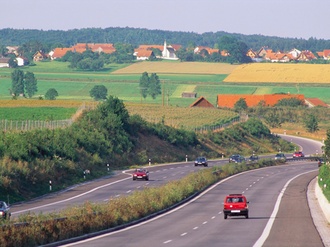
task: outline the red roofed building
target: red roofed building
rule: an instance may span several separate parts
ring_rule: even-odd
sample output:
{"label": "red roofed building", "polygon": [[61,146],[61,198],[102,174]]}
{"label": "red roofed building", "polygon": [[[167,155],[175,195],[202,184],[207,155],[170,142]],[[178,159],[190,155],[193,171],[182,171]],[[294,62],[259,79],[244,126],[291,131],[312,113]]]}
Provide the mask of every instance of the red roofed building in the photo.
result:
{"label": "red roofed building", "polygon": [[196,101],[192,103],[189,107],[199,107],[214,108],[214,106],[207,100],[202,96],[200,97],[196,100]]}
{"label": "red roofed building", "polygon": [[155,56],[152,50],[146,49],[135,49],[134,54],[132,55],[136,56],[137,60],[147,60],[151,57],[155,57]]}
{"label": "red roofed building", "polygon": [[303,101],[305,100],[304,95],[298,94],[281,94],[259,95],[232,94],[230,95],[218,95],[217,98],[217,107],[224,108],[234,108],[235,103],[241,98],[245,99],[246,102],[248,107],[252,107],[256,106],[261,102],[263,102],[265,106],[273,106],[283,99],[293,98],[297,98]]}
{"label": "red roofed building", "polygon": [[323,107],[329,107],[329,105],[328,105],[324,102],[321,100],[317,98],[309,98],[305,99],[306,104],[310,107],[322,106]]}

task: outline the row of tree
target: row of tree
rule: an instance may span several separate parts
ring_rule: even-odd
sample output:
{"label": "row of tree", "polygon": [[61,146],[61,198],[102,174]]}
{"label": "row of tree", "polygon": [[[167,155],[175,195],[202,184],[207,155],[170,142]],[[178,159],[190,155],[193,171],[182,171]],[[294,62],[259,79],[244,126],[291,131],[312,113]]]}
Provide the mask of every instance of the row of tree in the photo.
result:
{"label": "row of tree", "polygon": [[302,112],[304,109],[308,110],[304,102],[296,98],[292,98],[284,99],[280,100],[274,107],[265,107],[264,102],[260,102],[258,106],[253,108],[249,109],[246,102],[244,98],[240,98],[234,105],[234,110],[237,112],[248,112],[257,117],[264,120],[267,125],[272,128],[279,128],[283,123],[288,122],[297,122],[302,121],[304,126],[307,131],[312,133],[319,130],[318,122],[319,122],[317,115],[318,110],[311,112],[305,113],[300,116],[297,113],[299,108]]}

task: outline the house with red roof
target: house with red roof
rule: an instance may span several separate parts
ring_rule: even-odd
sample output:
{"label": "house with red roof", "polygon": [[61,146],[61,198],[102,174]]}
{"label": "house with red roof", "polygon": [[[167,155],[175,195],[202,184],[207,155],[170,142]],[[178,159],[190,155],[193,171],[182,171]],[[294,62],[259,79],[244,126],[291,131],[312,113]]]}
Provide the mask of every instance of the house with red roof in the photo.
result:
{"label": "house with red roof", "polygon": [[133,55],[136,56],[137,61],[138,60],[148,60],[153,57],[155,57],[154,52],[153,54],[153,50],[147,49],[135,49]]}
{"label": "house with red roof", "polygon": [[200,97],[196,100],[196,101],[192,103],[189,107],[201,107],[210,108],[214,108],[214,106],[207,100],[202,96]]}
{"label": "house with red roof", "polygon": [[321,100],[317,98],[307,98],[306,97],[305,102],[309,107],[314,107],[319,106],[328,108],[330,106],[328,105],[324,102]]}
{"label": "house with red roof", "polygon": [[257,95],[235,94],[230,94],[228,95],[218,95],[217,98],[217,107],[220,108],[233,108],[237,101],[241,99],[242,97],[246,102],[248,107],[254,107],[261,103],[265,106],[273,106],[283,99],[294,98],[296,98],[303,101],[305,100],[304,95],[298,94],[277,94]]}

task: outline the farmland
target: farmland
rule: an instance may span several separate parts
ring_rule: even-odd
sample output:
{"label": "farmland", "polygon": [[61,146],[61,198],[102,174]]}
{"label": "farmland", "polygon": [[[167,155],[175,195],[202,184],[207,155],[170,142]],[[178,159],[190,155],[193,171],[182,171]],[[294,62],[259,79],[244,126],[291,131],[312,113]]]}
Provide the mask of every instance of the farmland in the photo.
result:
{"label": "farmland", "polygon": [[325,64],[291,64],[269,63],[256,63],[252,64],[247,64],[236,67],[228,76],[223,82],[234,83],[232,82],[239,83],[285,83],[302,84],[306,83],[313,84],[330,84],[330,74],[329,65]]}
{"label": "farmland", "polygon": [[[102,71],[95,72],[91,71],[87,72],[70,69],[67,63],[52,61],[54,62],[39,62],[34,66],[22,68],[26,71],[34,72],[38,82],[38,93],[31,99],[25,99],[11,100],[9,93],[11,86],[11,69],[1,68],[0,73],[0,108],[13,107],[67,107],[76,109],[84,102],[93,102],[88,92],[96,85],[105,85],[108,90],[108,94],[120,98],[125,104],[146,105],[150,108],[142,112],[152,111],[152,107],[160,106],[173,107],[170,114],[165,116],[165,121],[173,121],[173,126],[182,124],[170,119],[170,115],[182,108],[186,110],[197,98],[182,98],[181,93],[186,92],[196,92],[198,97],[203,96],[212,104],[216,106],[217,95],[226,94],[268,94],[279,93],[304,94],[306,98],[319,98],[329,104],[330,87],[326,82],[330,82],[330,70],[326,70],[329,65],[297,64],[276,64],[270,63],[239,65],[235,65],[216,63],[206,63],[169,61],[155,62],[140,62],[129,65],[125,64],[118,65],[114,64],[106,65]],[[155,99],[150,97],[142,98],[140,94],[139,81],[141,74],[146,71],[150,73],[157,73],[162,83],[162,94]],[[44,95],[49,88],[54,88],[58,91],[59,95],[55,101],[36,100]],[[46,113],[47,116],[61,114],[57,108],[57,113]],[[131,107],[129,111],[138,111]],[[3,116],[7,117],[9,113],[7,111]],[[210,121],[221,121],[210,118]],[[67,117],[64,113],[63,118]]]}

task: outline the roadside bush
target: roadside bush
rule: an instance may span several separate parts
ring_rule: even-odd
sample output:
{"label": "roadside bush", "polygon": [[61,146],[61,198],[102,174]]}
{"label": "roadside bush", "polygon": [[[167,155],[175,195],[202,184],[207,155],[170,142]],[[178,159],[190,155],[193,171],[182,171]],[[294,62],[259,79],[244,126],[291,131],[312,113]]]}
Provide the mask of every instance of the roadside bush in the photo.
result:
{"label": "roadside bush", "polygon": [[329,203],[330,203],[330,166],[328,162],[326,165],[322,165],[319,170],[318,182],[320,187],[322,188],[323,192],[323,193],[326,197],[327,198]]}

